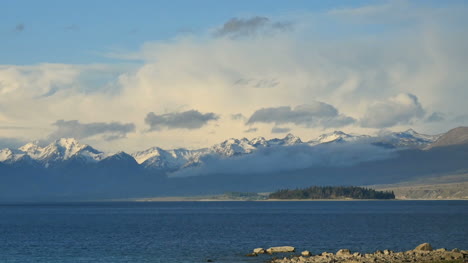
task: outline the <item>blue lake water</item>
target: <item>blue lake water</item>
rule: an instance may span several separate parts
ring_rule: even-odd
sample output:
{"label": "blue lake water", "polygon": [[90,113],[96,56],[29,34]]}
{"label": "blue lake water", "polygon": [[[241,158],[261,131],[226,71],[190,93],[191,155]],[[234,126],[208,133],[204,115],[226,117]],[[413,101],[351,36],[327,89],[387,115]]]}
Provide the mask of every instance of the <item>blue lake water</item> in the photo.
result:
{"label": "blue lake water", "polygon": [[208,258],[216,262],[264,262],[269,256],[250,258],[243,256],[254,248],[287,245],[295,246],[298,250],[307,249],[315,253],[348,248],[354,251],[371,252],[379,249],[408,250],[423,242],[430,242],[434,247],[459,248],[468,249],[468,201],[352,201],[336,202],[207,202],[91,203],[0,205],[0,262],[174,262],[206,262]]}

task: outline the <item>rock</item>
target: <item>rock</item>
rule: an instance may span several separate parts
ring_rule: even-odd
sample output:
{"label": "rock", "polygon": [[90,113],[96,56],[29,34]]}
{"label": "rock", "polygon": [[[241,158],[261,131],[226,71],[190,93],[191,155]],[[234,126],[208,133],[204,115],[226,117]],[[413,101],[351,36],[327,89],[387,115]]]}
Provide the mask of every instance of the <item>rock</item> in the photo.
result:
{"label": "rock", "polygon": [[303,256],[311,256],[312,254],[310,251],[306,250],[304,251],[302,251],[301,254]]}
{"label": "rock", "polygon": [[413,250],[418,251],[431,251],[433,250],[432,246],[428,243],[424,243],[419,245]]}
{"label": "rock", "polygon": [[259,256],[255,253],[250,253],[245,255],[248,257],[254,257]]}
{"label": "rock", "polygon": [[456,248],[452,249],[452,252],[460,252],[460,249]]}
{"label": "rock", "polygon": [[445,252],[448,250],[444,248],[438,248],[440,249],[436,249],[435,251],[440,252]]}
{"label": "rock", "polygon": [[271,247],[266,250],[266,252],[270,254],[275,253],[283,253],[294,252],[295,250],[295,248],[291,246],[280,246],[278,247]]}
{"label": "rock", "polygon": [[253,251],[253,253],[260,254],[264,254],[265,252],[266,251],[262,248],[255,248]]}
{"label": "rock", "polygon": [[336,254],[336,256],[341,256],[339,257],[346,256],[351,256],[351,253],[349,249],[340,249]]}
{"label": "rock", "polygon": [[378,250],[373,254],[376,255],[381,255],[384,253],[380,250]]}
{"label": "rock", "polygon": [[388,251],[387,249],[383,251],[384,255],[389,255],[393,253],[393,251],[389,250]]}

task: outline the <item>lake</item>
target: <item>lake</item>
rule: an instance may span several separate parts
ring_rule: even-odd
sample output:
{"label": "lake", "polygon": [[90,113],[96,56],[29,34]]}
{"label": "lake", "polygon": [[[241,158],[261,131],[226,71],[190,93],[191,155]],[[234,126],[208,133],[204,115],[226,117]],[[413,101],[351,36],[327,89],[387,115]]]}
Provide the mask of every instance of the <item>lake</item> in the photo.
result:
{"label": "lake", "polygon": [[175,262],[206,262],[209,258],[215,262],[263,262],[270,257],[265,255],[253,258],[245,257],[253,248],[286,245],[295,246],[299,252],[306,249],[316,254],[325,251],[335,252],[344,247],[353,251],[366,252],[387,249],[398,251],[412,249],[421,243],[428,242],[436,247],[468,249],[468,201],[314,201],[310,202],[140,202],[21,204],[0,204],[0,262]]}

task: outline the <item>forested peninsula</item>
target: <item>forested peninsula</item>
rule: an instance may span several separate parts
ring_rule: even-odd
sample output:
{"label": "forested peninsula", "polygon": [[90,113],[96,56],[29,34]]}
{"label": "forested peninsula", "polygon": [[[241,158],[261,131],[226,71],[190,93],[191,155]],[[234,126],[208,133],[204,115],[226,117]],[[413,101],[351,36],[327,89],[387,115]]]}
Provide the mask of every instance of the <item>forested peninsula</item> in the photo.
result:
{"label": "forested peninsula", "polygon": [[269,195],[269,199],[386,199],[395,199],[395,194],[391,191],[377,191],[373,189],[361,187],[351,186],[312,186],[307,188],[287,189],[282,189],[272,193]]}

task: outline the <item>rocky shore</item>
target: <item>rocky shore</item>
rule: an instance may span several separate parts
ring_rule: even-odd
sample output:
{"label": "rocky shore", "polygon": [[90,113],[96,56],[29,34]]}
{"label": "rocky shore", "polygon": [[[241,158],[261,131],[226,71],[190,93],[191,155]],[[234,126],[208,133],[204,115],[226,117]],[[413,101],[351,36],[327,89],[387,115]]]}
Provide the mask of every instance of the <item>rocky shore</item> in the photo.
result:
{"label": "rocky shore", "polygon": [[[378,263],[409,262],[440,263],[444,262],[459,263],[468,262],[468,251],[466,250],[455,249],[449,250],[443,248],[437,249],[433,249],[431,245],[427,243],[424,243],[409,251],[401,252],[396,252],[389,250],[377,251],[373,253],[365,253],[353,252],[348,249],[341,249],[335,253],[325,252],[315,255],[308,251],[302,251],[300,255],[294,255],[282,258],[275,258],[269,261],[271,263],[346,263]],[[293,252],[296,250],[292,247],[279,247],[266,249],[259,248],[255,249],[253,253],[249,254],[251,256],[256,256],[263,253],[268,254],[289,252]]]}

